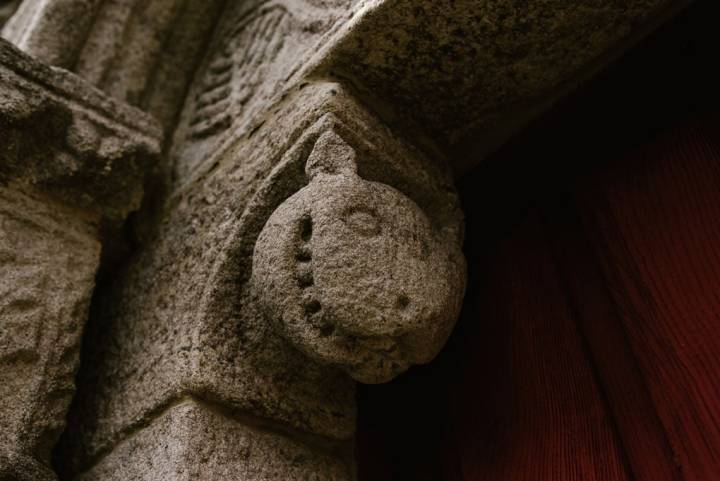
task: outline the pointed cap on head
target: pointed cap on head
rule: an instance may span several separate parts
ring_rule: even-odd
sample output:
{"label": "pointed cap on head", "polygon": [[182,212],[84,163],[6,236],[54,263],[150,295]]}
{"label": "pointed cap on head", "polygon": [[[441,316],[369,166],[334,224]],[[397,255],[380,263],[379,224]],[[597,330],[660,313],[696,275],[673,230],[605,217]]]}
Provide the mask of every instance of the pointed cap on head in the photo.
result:
{"label": "pointed cap on head", "polygon": [[355,175],[357,172],[356,155],[354,149],[343,140],[338,134],[333,131],[327,131],[321,135],[316,142],[312,152],[308,158],[305,169],[308,176],[311,179],[320,174],[335,175]]}

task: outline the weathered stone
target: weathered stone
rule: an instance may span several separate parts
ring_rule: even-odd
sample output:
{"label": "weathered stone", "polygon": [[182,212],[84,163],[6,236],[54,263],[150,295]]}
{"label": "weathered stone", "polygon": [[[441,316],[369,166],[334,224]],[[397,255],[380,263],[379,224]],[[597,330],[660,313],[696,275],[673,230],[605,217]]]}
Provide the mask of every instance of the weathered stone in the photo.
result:
{"label": "weathered stone", "polygon": [[[146,114],[113,100],[72,74],[40,64],[0,38],[0,129],[3,141],[0,150],[0,183],[8,183],[50,196],[61,202],[79,208],[96,218],[117,222],[125,218],[128,212],[138,208],[142,197],[145,177],[160,151],[161,132],[155,122]],[[42,139],[38,139],[38,132],[42,132]]]}
{"label": "weathered stone", "polygon": [[103,0],[98,10],[89,33],[78,54],[78,59],[71,70],[89,81],[109,94],[142,108],[155,116],[165,129],[171,130],[187,93],[188,86],[201,59],[225,2],[221,0],[190,1],[184,0]]}
{"label": "weathered stone", "polygon": [[389,185],[364,180],[358,176],[355,151],[331,130],[320,135],[306,166],[309,184],[284,202],[267,221],[256,244],[253,259],[253,283],[270,319],[287,339],[310,357],[342,368],[359,381],[374,383],[388,381],[414,364],[430,362],[444,344],[458,316],[464,291],[465,271],[456,225],[446,226],[433,221],[411,200]]}
{"label": "weathered stone", "polygon": [[78,53],[87,35],[93,19],[101,0],[30,0],[21,2],[20,7],[3,29],[2,36],[30,55],[45,63],[55,66],[69,68],[74,64]]}
{"label": "weathered stone", "polygon": [[[636,0],[620,2],[601,0],[568,1],[546,0],[383,0],[367,0],[359,3],[353,15],[306,67],[311,75],[340,78],[352,82],[383,115],[385,120],[400,125],[420,142],[426,134],[454,153],[452,160],[458,171],[466,170],[593,74],[639,39],[690,2],[686,0]],[[298,72],[299,78],[309,73]]]}
{"label": "weathered stone", "polygon": [[19,0],[4,0],[0,2],[0,30],[8,19],[13,15],[19,4]]}
{"label": "weathered stone", "polygon": [[68,73],[43,66],[0,39],[0,248],[0,439],[0,479],[17,480],[53,479],[50,454],[64,426],[67,409],[73,395],[80,341],[99,263],[101,230],[118,225],[129,211],[139,206],[146,171],[159,151],[159,128],[144,114],[110,100],[88,84]]}
{"label": "weathered stone", "polygon": [[219,0],[192,2],[181,0],[155,0],[151,2],[140,0],[24,0],[22,6],[3,29],[2,35],[21,49],[47,63],[73,71],[112,96],[145,109],[156,116],[163,127],[170,128],[184,100],[187,88],[218,17],[223,2]]}
{"label": "weathered stone", "polygon": [[80,337],[93,287],[95,273],[99,260],[100,247],[96,232],[80,219],[75,211],[52,206],[31,197],[0,186],[0,400],[0,475],[0,479],[13,479],[31,466],[39,469],[50,460],[50,452],[63,428],[66,411],[74,391],[74,378],[78,360]]}
{"label": "weathered stone", "polygon": [[462,215],[447,171],[395,137],[336,83],[309,84],[291,94],[292,102],[281,103],[267,122],[251,134],[237,135],[225,150],[216,151],[190,181],[181,183],[170,197],[158,234],[122,276],[99,297],[84,358],[88,360],[81,375],[81,387],[65,441],[63,458],[80,470],[184,394],[222,403],[234,411],[246,412],[278,425],[333,439],[349,439],[354,432],[355,415],[353,383],[337,369],[312,362],[282,339],[266,319],[249,284],[255,242],[271,214],[288,198],[308,183],[304,168],[318,138],[332,130],[357,152],[358,171],[364,179],[392,186],[413,201],[459,249]]}
{"label": "weathered stone", "polygon": [[[229,479],[354,480],[350,447],[355,421],[354,378],[367,382],[384,382],[413,364],[431,361],[448,336],[463,297],[462,217],[448,165],[462,169],[556,99],[610,57],[608,52],[622,40],[637,38],[682,1],[658,0],[563,2],[552,1],[252,0],[243,2],[170,0],[27,0],[2,32],[24,49],[52,64],[66,66],[109,94],[150,111],[170,133],[156,210],[142,213],[150,225],[137,252],[97,291],[84,347],[80,387],[58,455],[65,477],[89,480]],[[26,385],[16,376],[6,385],[12,404],[0,417],[15,437],[0,446],[0,476],[36,479],[53,475],[45,466],[69,397],[78,336],[97,263],[97,225],[117,224],[139,205],[145,171],[160,149],[160,130],[150,118],[109,98],[66,72],[42,66],[0,42],[0,129],[5,141],[0,151],[0,181],[9,206],[0,216],[14,233],[0,232],[0,255],[8,258],[7,288],[20,298],[9,297],[2,359],[29,373],[60,355],[64,359]],[[27,300],[45,288],[21,283],[40,264],[75,314],[44,320]],[[46,323],[57,322],[65,335],[44,354]],[[53,241],[49,216],[69,225]],[[29,257],[7,257],[27,241]],[[74,245],[66,235],[85,230],[88,234]],[[77,269],[67,276],[69,257],[78,257]],[[383,117],[371,114],[358,95]]]}
{"label": "weathered stone", "polygon": [[351,4],[351,0],[277,0],[269,1],[254,0],[246,2],[230,2],[219,25],[209,53],[203,62],[188,97],[174,141],[173,156],[178,159],[175,164],[177,178],[190,178],[192,171],[230,138],[250,132],[274,104],[298,82],[288,83],[288,79],[300,68],[329,35],[341,26]]}
{"label": "weathered stone", "polygon": [[355,479],[351,445],[333,444],[287,433],[274,432],[262,424],[246,419],[236,420],[206,404],[200,404],[192,400],[184,400],[161,414],[148,426],[124,441],[108,456],[79,477],[77,481],[143,481],[246,480],[280,481],[297,480],[328,481],[351,481]]}

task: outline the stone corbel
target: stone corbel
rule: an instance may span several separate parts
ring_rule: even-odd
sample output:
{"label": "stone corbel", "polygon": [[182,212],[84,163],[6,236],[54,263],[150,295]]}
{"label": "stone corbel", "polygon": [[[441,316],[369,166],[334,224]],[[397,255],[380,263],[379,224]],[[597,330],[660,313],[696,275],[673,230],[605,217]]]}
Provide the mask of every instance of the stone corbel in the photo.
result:
{"label": "stone corbel", "polygon": [[[99,299],[97,314],[104,328],[90,331],[88,358],[99,360],[83,367],[81,386],[60,450],[69,474],[85,481],[149,479],[170,468],[182,474],[177,479],[225,479],[231,471],[233,479],[356,479],[352,445],[356,424],[355,379],[366,382],[385,382],[413,364],[428,362],[444,344],[460,309],[465,279],[465,263],[461,252],[463,216],[449,169],[391,132],[337,83],[316,83],[300,89],[251,135],[240,132],[227,149],[217,149],[168,199],[169,209],[151,246],[128,269],[114,291]],[[238,457],[237,450],[246,444],[253,447]],[[200,462],[195,454],[197,448],[206,453]],[[183,447],[168,453],[166,445]]]}
{"label": "stone corbel", "polygon": [[386,382],[413,365],[430,362],[444,344],[459,314],[464,291],[465,267],[460,247],[460,221],[441,209],[454,203],[448,199],[426,210],[391,184],[402,185],[400,178],[380,182],[363,178],[355,150],[334,131],[328,130],[319,136],[305,164],[307,184],[277,207],[265,224],[254,248],[251,283],[267,319],[282,337],[315,361],[341,368],[358,381],[369,383]]}

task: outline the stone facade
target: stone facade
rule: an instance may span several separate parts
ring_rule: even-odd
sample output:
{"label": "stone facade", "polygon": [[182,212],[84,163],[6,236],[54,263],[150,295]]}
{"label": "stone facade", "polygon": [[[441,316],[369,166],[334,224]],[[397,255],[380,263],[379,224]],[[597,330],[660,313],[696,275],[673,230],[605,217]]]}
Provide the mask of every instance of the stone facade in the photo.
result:
{"label": "stone facade", "polygon": [[365,0],[277,0],[240,2],[165,0],[25,0],[16,8],[7,1],[0,12],[13,12],[1,35],[27,53],[0,43],[0,293],[0,361],[2,368],[0,419],[0,479],[155,480],[354,480],[355,382],[386,382],[416,364],[431,362],[449,336],[462,304],[466,274],[462,251],[463,217],[453,178],[613,56],[618,44],[632,42],[679,8],[683,2],[636,0],[622,5],[597,2],[460,2]]}

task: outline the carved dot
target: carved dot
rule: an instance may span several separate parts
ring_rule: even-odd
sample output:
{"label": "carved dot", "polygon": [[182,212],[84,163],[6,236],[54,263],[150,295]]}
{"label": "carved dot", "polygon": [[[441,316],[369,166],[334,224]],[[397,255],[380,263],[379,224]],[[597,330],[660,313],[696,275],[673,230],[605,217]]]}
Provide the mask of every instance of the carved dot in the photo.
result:
{"label": "carved dot", "polygon": [[401,309],[406,309],[410,304],[410,300],[408,296],[404,295],[400,295],[397,299],[397,307]]}
{"label": "carved dot", "polygon": [[312,220],[310,216],[305,216],[301,219],[300,228],[300,234],[302,241],[309,242],[312,236]]}
{"label": "carved dot", "polygon": [[308,247],[304,246],[299,248],[296,254],[296,259],[300,262],[307,262],[311,261],[312,257],[312,255],[311,251]]}
{"label": "carved dot", "polygon": [[327,324],[320,328],[320,336],[323,337],[327,337],[331,336],[334,332],[335,331],[335,327],[333,325]]}
{"label": "carved dot", "polygon": [[309,270],[305,272],[299,272],[297,276],[297,280],[298,284],[301,288],[306,288],[312,286],[314,282],[312,271]]}
{"label": "carved dot", "polygon": [[305,304],[304,309],[305,307],[305,312],[310,315],[318,313],[321,309],[321,304],[316,300],[312,300]]}

